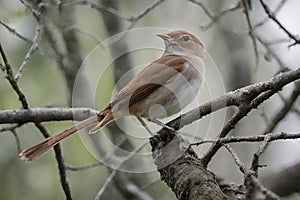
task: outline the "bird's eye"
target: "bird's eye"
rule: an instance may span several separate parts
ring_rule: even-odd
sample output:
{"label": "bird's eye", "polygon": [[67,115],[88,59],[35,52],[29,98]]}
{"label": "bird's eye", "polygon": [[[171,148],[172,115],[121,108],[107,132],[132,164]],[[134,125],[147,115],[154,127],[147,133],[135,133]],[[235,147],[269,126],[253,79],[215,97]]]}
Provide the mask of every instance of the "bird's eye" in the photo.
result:
{"label": "bird's eye", "polygon": [[186,41],[190,40],[190,37],[186,35],[184,35],[184,37],[183,35],[181,39],[186,42]]}

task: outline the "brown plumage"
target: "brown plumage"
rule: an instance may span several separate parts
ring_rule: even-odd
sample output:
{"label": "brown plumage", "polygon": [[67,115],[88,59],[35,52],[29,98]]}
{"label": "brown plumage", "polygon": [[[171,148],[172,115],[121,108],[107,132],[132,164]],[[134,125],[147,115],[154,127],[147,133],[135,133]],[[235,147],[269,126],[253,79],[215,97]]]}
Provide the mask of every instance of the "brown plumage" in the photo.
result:
{"label": "brown plumage", "polygon": [[[20,153],[21,158],[30,161],[35,160],[63,139],[85,127],[98,122],[96,126],[91,129],[89,133],[95,133],[108,123],[117,118],[132,115],[149,119],[153,119],[169,116],[180,111],[185,106],[195,99],[202,85],[204,73],[203,54],[203,45],[195,36],[185,31],[174,31],[168,34],[157,34],[164,40],[166,47],[162,56],[145,68],[122,89],[118,93],[107,106],[102,109],[97,115],[77,123],[73,126],[34,145]],[[166,115],[159,109],[151,109],[157,104],[163,106]]]}

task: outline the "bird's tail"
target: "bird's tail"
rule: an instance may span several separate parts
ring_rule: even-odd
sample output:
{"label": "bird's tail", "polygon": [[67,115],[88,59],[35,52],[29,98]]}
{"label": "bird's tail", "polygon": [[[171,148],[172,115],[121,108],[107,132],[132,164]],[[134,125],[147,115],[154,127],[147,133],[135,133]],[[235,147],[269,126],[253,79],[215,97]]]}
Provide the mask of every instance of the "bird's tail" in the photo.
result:
{"label": "bird's tail", "polygon": [[44,140],[26,149],[19,154],[20,158],[23,160],[29,161],[33,161],[41,156],[49,150],[63,139],[76,132],[85,127],[94,123],[98,122],[98,116],[94,116],[81,121],[57,134],[47,138]]}

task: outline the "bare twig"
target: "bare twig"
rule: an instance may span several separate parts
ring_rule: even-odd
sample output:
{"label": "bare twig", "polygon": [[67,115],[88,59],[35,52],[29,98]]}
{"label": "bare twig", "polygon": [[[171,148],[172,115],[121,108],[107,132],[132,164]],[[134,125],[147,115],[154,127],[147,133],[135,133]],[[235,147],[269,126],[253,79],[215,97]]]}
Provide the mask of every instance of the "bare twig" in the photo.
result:
{"label": "bare twig", "polygon": [[77,172],[75,171],[79,171],[91,169],[99,166],[103,166],[105,164],[102,162],[97,162],[95,163],[89,164],[81,166],[72,166],[66,165],[66,167],[64,167],[68,170],[73,171]]}
{"label": "bare twig", "polygon": [[153,180],[142,187],[142,190],[146,190],[156,184],[161,182],[161,178],[157,178]]}
{"label": "bare twig", "polygon": [[28,43],[31,44],[34,42],[32,41],[26,37],[17,32],[16,30],[10,27],[6,24],[0,19],[0,24],[2,25],[9,31],[14,35],[18,37]]}
{"label": "bare twig", "polygon": [[[273,13],[275,17],[276,15],[283,7],[287,1],[288,0],[281,0],[281,2],[279,2],[279,3],[276,7]],[[254,29],[258,28],[262,26],[268,21],[269,17],[265,17],[261,22],[259,22],[253,26],[253,30]]]}
{"label": "bare twig", "polygon": [[269,54],[275,59],[279,66],[281,70],[285,69],[286,67],[286,66],[280,58],[272,49],[270,46],[269,42],[266,41],[258,35],[255,35],[255,37],[266,49],[268,54]]}
{"label": "bare twig", "polygon": [[130,29],[142,18],[152,10],[162,3],[165,0],[156,0],[156,1],[145,9],[145,10],[138,14],[129,18],[129,20],[131,23],[128,28],[128,30]]}
{"label": "bare twig", "polygon": [[17,148],[17,152],[20,153],[21,151],[20,139],[19,138],[15,130],[16,129],[11,129],[13,130],[10,130],[15,139]]}
{"label": "bare twig", "polygon": [[127,181],[125,186],[130,193],[135,197],[138,199],[143,200],[153,200],[153,198],[148,194],[140,188],[135,184],[130,181]]}
{"label": "bare twig", "polygon": [[77,0],[73,1],[65,2],[61,3],[62,6],[67,6],[71,4],[81,5],[83,6],[87,6],[91,8],[95,9],[101,12],[109,13],[115,15],[117,17],[126,21],[130,21],[130,18],[129,18],[125,16],[120,12],[116,9],[109,7],[101,5],[98,4],[91,1],[83,0]]}
{"label": "bare twig", "polygon": [[40,12],[38,10],[34,9],[32,5],[25,0],[20,0],[20,2],[26,6],[30,11],[36,20],[39,21],[40,19]]}
{"label": "bare twig", "polygon": [[268,17],[276,23],[288,36],[290,38],[295,42],[289,45],[289,47],[290,47],[300,43],[300,39],[296,36],[294,35],[283,26],[281,22],[279,22],[279,21],[271,11],[267,5],[262,1],[264,0],[260,0],[260,2],[268,16]]}
{"label": "bare twig", "polygon": [[222,145],[228,150],[228,151],[232,156],[234,161],[239,168],[242,173],[246,176],[250,173],[249,169],[247,169],[247,168],[241,161],[238,156],[230,146],[231,145],[225,144]]}
{"label": "bare twig", "polygon": [[70,27],[69,28],[70,31],[75,31],[79,33],[87,36],[91,38],[97,42],[97,44],[100,44],[100,46],[102,41],[95,35],[90,32],[84,30],[79,28],[80,27],[74,26]]}
{"label": "bare twig", "polygon": [[152,4],[153,5],[148,6],[145,10],[138,14],[134,16],[130,17],[129,21],[134,22],[134,23],[141,19],[142,18],[149,12],[155,8],[165,0],[158,0],[156,1]]}
{"label": "bare twig", "polygon": [[36,29],[36,33],[31,46],[27,53],[26,54],[24,59],[16,74],[14,79],[16,80],[14,81],[19,81],[17,80],[21,77],[23,69],[29,60],[32,56],[38,49],[38,45],[40,38],[41,31],[40,29],[40,25],[37,25]]}
{"label": "bare twig", "polygon": [[108,185],[112,180],[116,173],[119,168],[129,160],[138,152],[142,150],[149,142],[147,139],[145,142],[141,144],[137,147],[125,157],[123,158],[122,159],[118,164],[116,168],[112,169],[110,176],[106,179],[104,184],[103,185],[100,189],[95,197],[95,200],[100,200],[101,197],[106,189],[106,188]]}
{"label": "bare twig", "polygon": [[77,167],[71,166],[66,166],[66,169],[73,171],[78,171],[90,169],[101,166],[105,165],[106,162],[113,156],[115,152],[125,141],[126,137],[123,137],[123,139],[119,140],[117,144],[116,143],[112,151],[107,153],[106,157],[101,161],[94,163],[81,166],[75,166]]}
{"label": "bare twig", "polygon": [[19,98],[20,103],[21,101],[22,106],[24,109],[28,109],[29,107],[29,105],[24,95],[21,91],[18,85],[13,76],[12,68],[8,62],[6,55],[3,48],[1,44],[0,45],[0,52],[4,63],[5,69],[7,75],[6,77],[13,89],[15,91]]}
{"label": "bare twig", "polygon": [[201,26],[201,30],[205,31],[209,29],[210,27],[216,23],[224,16],[230,13],[232,13],[236,10],[240,9],[241,8],[241,4],[239,0],[234,6],[227,8],[222,11],[221,11],[218,13],[213,15],[203,3],[195,0],[187,0],[201,7],[204,12],[211,20],[212,21],[205,25],[203,25]]}
{"label": "bare twig", "polygon": [[189,1],[201,7],[201,8],[208,17],[213,21],[214,21],[214,17],[212,13],[211,15],[211,13],[208,9],[202,2],[195,0],[187,0]]}
{"label": "bare twig", "polygon": [[271,140],[271,135],[273,134],[267,134],[265,138],[259,147],[257,151],[253,156],[252,163],[250,170],[252,170],[254,172],[254,176],[257,177],[258,175],[258,168],[260,167],[259,160],[260,157],[265,150]]}
{"label": "bare twig", "polygon": [[295,139],[299,139],[300,137],[300,133],[288,133],[282,132],[278,134],[275,134],[263,135],[245,136],[234,136],[212,140],[205,140],[198,142],[189,144],[191,145],[191,146],[204,144],[205,143],[221,143],[221,144],[225,143],[225,144],[229,143],[233,143],[252,142],[260,142],[264,141],[267,137],[270,137],[269,141],[284,140]]}
{"label": "bare twig", "polygon": [[258,50],[255,36],[254,35],[254,30],[252,26],[252,24],[250,18],[249,10],[247,2],[246,1],[248,0],[242,0],[242,3],[244,10],[243,10],[245,14],[248,27],[249,31],[248,32],[250,37],[252,41],[255,57],[256,68],[257,68],[259,59]]}
{"label": "bare twig", "polygon": [[101,197],[109,184],[112,180],[115,175],[116,175],[117,169],[113,169],[111,172],[111,174],[106,178],[104,183],[103,185],[97,193],[94,199],[96,200],[100,200]]}
{"label": "bare twig", "polygon": [[[254,173],[253,171],[248,169],[241,161],[238,156],[231,147],[227,144],[223,144],[223,145],[233,157],[234,161],[244,175],[245,183],[244,183],[246,187],[247,191],[246,195],[246,199],[255,199],[255,193],[261,192],[263,195],[269,199],[278,200],[282,199],[274,193],[266,189],[257,179],[254,175]],[[263,145],[259,152],[263,151],[265,145]]]}
{"label": "bare twig", "polygon": [[6,127],[4,127],[0,129],[0,133],[3,132],[15,130],[17,128],[21,126],[20,124],[14,124]]}
{"label": "bare twig", "polygon": [[295,87],[292,93],[288,99],[289,100],[284,100],[284,105],[274,116],[269,122],[269,123],[264,132],[264,134],[266,134],[272,132],[280,121],[287,115],[293,106],[300,94],[300,82],[298,81],[295,82]]}

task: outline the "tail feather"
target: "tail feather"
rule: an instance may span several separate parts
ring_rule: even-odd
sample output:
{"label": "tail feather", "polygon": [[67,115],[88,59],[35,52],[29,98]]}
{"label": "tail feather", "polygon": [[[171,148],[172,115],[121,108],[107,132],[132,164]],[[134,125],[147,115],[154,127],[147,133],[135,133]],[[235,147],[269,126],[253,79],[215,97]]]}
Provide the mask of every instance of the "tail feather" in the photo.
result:
{"label": "tail feather", "polygon": [[29,161],[33,161],[38,158],[44,154],[63,139],[83,128],[94,123],[98,122],[98,116],[94,116],[82,121],[81,121],[57,134],[50,137],[32,146],[21,152],[19,156],[23,160]]}
{"label": "tail feather", "polygon": [[23,151],[19,155],[22,160],[28,161],[32,161],[38,158],[47,152],[53,145],[49,144],[49,143],[48,139],[47,139],[43,141],[34,145]]}
{"label": "tail feather", "polygon": [[104,126],[113,119],[114,119],[112,112],[110,110],[106,110],[108,111],[101,116],[104,117],[100,120],[98,124],[89,131],[89,134],[93,134],[97,132]]}

